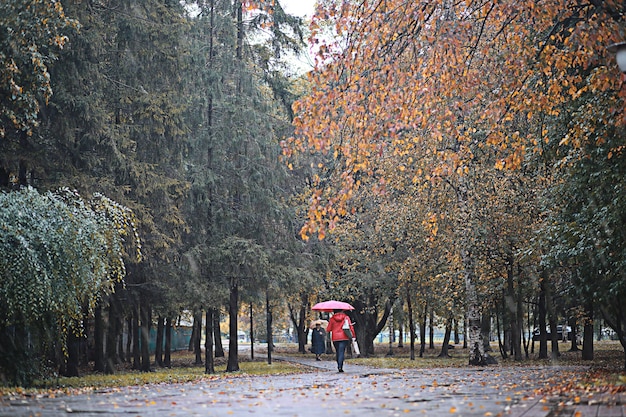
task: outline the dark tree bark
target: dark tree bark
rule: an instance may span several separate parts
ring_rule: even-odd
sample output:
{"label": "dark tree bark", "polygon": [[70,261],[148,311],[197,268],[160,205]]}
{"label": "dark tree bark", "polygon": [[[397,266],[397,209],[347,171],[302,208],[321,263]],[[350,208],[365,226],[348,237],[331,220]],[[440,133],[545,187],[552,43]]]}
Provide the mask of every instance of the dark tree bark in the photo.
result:
{"label": "dark tree bark", "polygon": [[568,326],[569,326],[571,330],[570,351],[574,352],[577,351],[581,351],[578,347],[577,338],[577,322],[575,317],[570,317],[568,320]]}
{"label": "dark tree bark", "polygon": [[133,339],[133,314],[132,311],[130,315],[127,319],[127,329],[128,335],[127,333],[126,350],[126,362],[131,362],[133,355],[132,347]]}
{"label": "dark tree bark", "polygon": [[89,353],[89,348],[88,344],[89,336],[89,320],[87,314],[84,314],[82,322],[83,333],[80,342],[80,365],[85,366],[90,362]]}
{"label": "dark tree bark", "polygon": [[398,344],[398,348],[403,348],[404,346],[404,326],[403,305],[404,303],[401,297],[400,303],[400,307],[399,311],[397,315],[397,320],[396,320],[398,327],[398,338],[399,336]]}
{"label": "dark tree bark", "polygon": [[415,331],[415,327],[413,317],[413,310],[412,306],[411,293],[408,284],[406,289],[407,297],[407,306],[409,323],[410,341],[410,360],[415,360],[415,340],[416,336]]}
{"label": "dark tree bark", "polygon": [[387,300],[381,317],[378,319],[379,311],[377,307],[378,301],[373,295],[370,295],[367,303],[361,300],[356,299],[354,303],[355,311],[353,317],[356,323],[355,330],[361,351],[361,357],[367,357],[374,354],[374,340],[386,325],[390,315],[392,306],[395,300],[391,299]]}
{"label": "dark tree bark", "polygon": [[522,361],[521,333],[521,325],[522,321],[521,306],[521,291],[515,292],[515,280],[514,267],[515,261],[512,255],[510,254],[507,265],[507,288],[504,303],[504,309],[506,313],[506,316],[510,322],[507,327],[510,327],[510,341],[512,353],[515,361]]}
{"label": "dark tree bark", "polygon": [[68,355],[66,364],[63,375],[69,377],[76,377],[80,376],[79,373],[80,344],[80,337],[76,335],[77,330],[73,328],[69,328],[67,336],[67,353]]}
{"label": "dark tree bark", "polygon": [[420,358],[424,357],[425,350],[426,344],[426,329],[428,313],[428,304],[426,304],[421,315],[420,326],[420,351],[419,356]]}
{"label": "dark tree bark", "polygon": [[141,368],[140,338],[139,313],[139,307],[137,303],[133,304],[132,321],[132,327],[131,325],[132,333],[132,347],[133,365],[133,369],[138,370],[142,369]]}
{"label": "dark tree bark", "polygon": [[493,351],[490,345],[491,327],[491,311],[485,312],[481,315],[480,326],[480,330],[482,337],[481,337],[483,345],[483,351],[484,353]]}
{"label": "dark tree bark", "polygon": [[429,346],[430,350],[435,348],[434,339],[434,310],[430,308],[429,315]]}
{"label": "dark tree bark", "polygon": [[272,311],[268,291],[266,291],[266,322],[267,344],[267,363],[271,365],[272,363],[273,340],[272,323]]}
{"label": "dark tree bark", "polygon": [[523,361],[523,352],[522,348],[524,344],[523,336],[524,328],[523,324],[524,322],[524,316],[523,303],[524,299],[521,282],[521,268],[518,263],[517,283],[516,302],[516,313],[515,317],[516,327],[516,331],[517,337],[513,339],[513,343],[515,344],[514,357],[516,361]]}
{"label": "dark tree bark", "polygon": [[165,318],[161,316],[158,317],[157,326],[155,352],[155,364],[160,367],[163,367],[163,342],[164,336]]}
{"label": "dark tree bark", "polygon": [[98,304],[95,309],[94,316],[94,370],[97,372],[105,372],[104,344],[104,325],[102,315],[102,308],[100,304]]}
{"label": "dark tree bark", "polygon": [[542,280],[542,283],[546,285],[544,287],[545,293],[546,307],[548,315],[548,319],[550,331],[551,347],[551,355],[552,359],[556,359],[560,356],[558,343],[559,341],[557,332],[557,328],[556,315],[553,302],[552,291],[552,287],[546,275]]}
{"label": "dark tree bark", "polygon": [[229,332],[230,336],[229,341],[229,348],[226,372],[234,372],[239,371],[238,356],[238,325],[237,321],[239,290],[238,285],[231,279],[229,302]]}
{"label": "dark tree bark", "polygon": [[106,374],[114,374],[115,370],[115,364],[119,363],[117,352],[117,338],[119,330],[117,326],[118,321],[116,304],[112,296],[110,297],[110,301],[108,313],[108,323],[106,335],[105,371]]}
{"label": "dark tree bark", "polygon": [[140,328],[141,342],[140,344],[141,348],[141,370],[144,372],[151,372],[151,365],[149,347],[150,334],[151,322],[151,309],[146,300],[142,300],[140,309],[141,319],[141,330]]}
{"label": "dark tree bark", "polygon": [[201,345],[202,323],[202,312],[203,311],[199,310],[194,313],[193,329],[192,334],[193,351],[195,355],[195,365],[200,365],[203,363],[202,358]]}
{"label": "dark tree bark", "polygon": [[167,316],[165,323],[165,342],[164,355],[163,366],[168,368],[171,367],[171,360],[172,332],[172,328],[171,317]]}
{"label": "dark tree bark", "polygon": [[546,292],[545,294],[543,279],[540,285],[540,290],[538,304],[538,315],[539,337],[539,359],[548,359],[547,346],[546,318]]}
{"label": "dark tree bark", "polygon": [[250,332],[250,356],[251,360],[254,360],[254,328],[253,305],[254,304],[250,303],[249,310]]}
{"label": "dark tree bark", "polygon": [[298,314],[296,314],[295,307],[288,303],[288,307],[291,320],[297,333],[298,343],[298,349],[299,353],[305,354],[309,330],[306,321],[307,313],[310,307],[308,292],[302,292],[300,299],[300,303],[298,307]]}
{"label": "dark tree bark", "polygon": [[594,357],[593,334],[594,307],[593,302],[589,297],[585,304],[586,315],[584,323],[583,334],[583,344],[581,356],[583,360],[593,360]]}
{"label": "dark tree bark", "polygon": [[205,324],[206,327],[205,332],[206,336],[205,341],[205,374],[211,374],[215,373],[214,361],[213,342],[213,333],[214,315],[215,309],[211,308],[207,308],[206,313],[205,319],[206,323]]}
{"label": "dark tree bark", "polygon": [[440,354],[437,356],[440,357],[446,358],[450,357],[449,352],[448,354],[450,340],[452,331],[452,318],[448,318],[448,320],[446,320],[446,324],[444,338]]}
{"label": "dark tree bark", "polygon": [[[504,341],[502,341],[501,333],[502,334],[500,322],[500,318],[499,307],[496,307],[496,332],[498,339],[498,343],[501,356],[503,359],[507,359],[508,357],[507,339],[510,339],[510,330],[504,329]],[[502,316],[506,316],[506,308],[505,306]]]}
{"label": "dark tree bark", "polygon": [[224,357],[225,353],[222,342],[222,338],[220,326],[220,310],[215,308],[213,320],[214,318],[213,329],[214,333],[215,351],[215,358]]}
{"label": "dark tree bark", "polygon": [[117,328],[119,329],[118,333],[117,342],[117,347],[118,357],[120,362],[126,362],[126,354],[124,348],[123,336],[125,328],[124,329],[125,322],[124,318],[118,315],[117,320]]}

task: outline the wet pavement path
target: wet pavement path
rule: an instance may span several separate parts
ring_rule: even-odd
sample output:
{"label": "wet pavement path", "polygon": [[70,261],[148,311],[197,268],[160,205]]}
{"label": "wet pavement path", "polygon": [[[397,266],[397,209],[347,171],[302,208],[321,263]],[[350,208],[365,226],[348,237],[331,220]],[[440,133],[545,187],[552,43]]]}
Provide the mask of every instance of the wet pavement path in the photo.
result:
{"label": "wet pavement path", "polygon": [[275,357],[275,360],[287,360],[313,367],[313,372],[294,375],[266,376],[242,376],[182,384],[155,384],[106,390],[86,394],[49,398],[5,399],[0,402],[0,417],[53,416],[139,416],[143,417],[196,416],[282,416],[321,417],[329,415],[388,416],[414,415],[445,416],[590,417],[626,417],[626,395],[576,398],[547,398],[535,394],[537,389],[549,383],[556,373],[577,375],[585,372],[585,367],[528,367],[448,368],[417,370],[404,370],[380,369],[354,365],[347,361],[344,373],[337,373],[335,361],[329,360],[318,362],[308,357],[297,358]]}

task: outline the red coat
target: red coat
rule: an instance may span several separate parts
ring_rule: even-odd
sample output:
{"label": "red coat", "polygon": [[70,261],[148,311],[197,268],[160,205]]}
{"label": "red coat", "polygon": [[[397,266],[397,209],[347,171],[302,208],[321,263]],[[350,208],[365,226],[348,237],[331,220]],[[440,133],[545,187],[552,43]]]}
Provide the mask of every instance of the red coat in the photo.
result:
{"label": "red coat", "polygon": [[356,338],[354,328],[350,319],[345,313],[341,312],[334,314],[330,319],[326,331],[332,333],[332,341],[350,340],[342,328],[345,321],[347,319],[349,323],[350,330],[354,338]]}

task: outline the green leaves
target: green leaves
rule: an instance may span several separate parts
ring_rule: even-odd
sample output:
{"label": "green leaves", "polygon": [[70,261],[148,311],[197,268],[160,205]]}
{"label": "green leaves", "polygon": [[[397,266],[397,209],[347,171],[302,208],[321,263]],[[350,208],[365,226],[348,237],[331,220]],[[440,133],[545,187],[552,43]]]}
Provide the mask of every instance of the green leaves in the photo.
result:
{"label": "green leaves", "polygon": [[[84,200],[75,192],[65,189],[41,195],[30,187],[21,191],[0,194],[0,250],[3,255],[0,259],[0,301],[5,307],[1,312],[0,321],[5,325],[35,322],[49,313],[64,321],[81,318],[84,310],[93,308],[99,294],[113,291],[113,284],[123,278],[125,273],[122,252],[123,237],[133,230],[132,213],[102,196],[97,196],[92,204]],[[134,243],[139,244],[136,233]]]}

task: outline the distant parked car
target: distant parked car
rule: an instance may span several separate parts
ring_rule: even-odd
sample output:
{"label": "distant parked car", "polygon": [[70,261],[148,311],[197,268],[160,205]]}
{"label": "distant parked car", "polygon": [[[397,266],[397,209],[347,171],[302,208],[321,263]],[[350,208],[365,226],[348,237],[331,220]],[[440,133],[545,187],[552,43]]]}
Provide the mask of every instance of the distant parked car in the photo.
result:
{"label": "distant parked car", "polygon": [[[557,325],[557,340],[564,341],[571,341],[573,337],[571,327],[567,326]],[[533,341],[540,341],[540,329],[535,328],[533,332]],[[548,326],[546,329],[547,336],[547,340],[551,340],[551,332]],[[565,333],[563,332],[565,328]]]}

